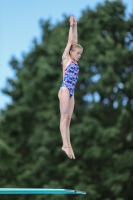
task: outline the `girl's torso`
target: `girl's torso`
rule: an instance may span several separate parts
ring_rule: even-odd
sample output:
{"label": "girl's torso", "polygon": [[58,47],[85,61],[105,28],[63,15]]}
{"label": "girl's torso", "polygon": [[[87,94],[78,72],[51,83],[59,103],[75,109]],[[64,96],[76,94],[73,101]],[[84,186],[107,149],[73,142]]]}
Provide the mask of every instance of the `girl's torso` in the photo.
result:
{"label": "girl's torso", "polygon": [[63,69],[63,82],[66,84],[70,84],[74,86],[75,86],[78,78],[79,68],[78,63],[75,63],[75,62],[71,60],[69,65],[65,68],[64,66]]}

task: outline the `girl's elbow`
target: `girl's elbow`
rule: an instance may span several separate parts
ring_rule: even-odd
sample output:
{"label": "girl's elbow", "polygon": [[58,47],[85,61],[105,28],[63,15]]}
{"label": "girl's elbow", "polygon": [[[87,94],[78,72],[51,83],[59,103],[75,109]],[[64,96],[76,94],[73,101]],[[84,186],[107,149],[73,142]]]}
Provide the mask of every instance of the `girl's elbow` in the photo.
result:
{"label": "girl's elbow", "polygon": [[73,41],[73,38],[69,37],[68,39],[68,43],[71,43],[72,45]]}
{"label": "girl's elbow", "polygon": [[78,40],[73,40],[73,43],[78,43]]}

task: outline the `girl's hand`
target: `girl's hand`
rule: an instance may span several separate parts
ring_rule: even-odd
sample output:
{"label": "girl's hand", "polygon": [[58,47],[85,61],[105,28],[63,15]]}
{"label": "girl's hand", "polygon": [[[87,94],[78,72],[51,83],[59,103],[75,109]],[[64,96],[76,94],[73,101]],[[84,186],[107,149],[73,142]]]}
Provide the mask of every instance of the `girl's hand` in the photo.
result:
{"label": "girl's hand", "polygon": [[73,26],[74,22],[73,18],[74,18],[71,14],[69,21],[71,26],[72,24]]}
{"label": "girl's hand", "polygon": [[73,16],[73,24],[76,25],[77,25],[77,22],[75,18]]}

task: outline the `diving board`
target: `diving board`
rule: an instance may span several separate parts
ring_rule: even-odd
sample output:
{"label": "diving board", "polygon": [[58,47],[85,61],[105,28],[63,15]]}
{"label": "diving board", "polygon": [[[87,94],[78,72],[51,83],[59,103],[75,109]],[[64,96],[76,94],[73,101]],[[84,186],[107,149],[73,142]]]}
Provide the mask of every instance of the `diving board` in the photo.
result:
{"label": "diving board", "polygon": [[86,192],[82,191],[75,190],[69,189],[47,189],[49,188],[45,189],[31,188],[0,188],[0,194],[86,194]]}

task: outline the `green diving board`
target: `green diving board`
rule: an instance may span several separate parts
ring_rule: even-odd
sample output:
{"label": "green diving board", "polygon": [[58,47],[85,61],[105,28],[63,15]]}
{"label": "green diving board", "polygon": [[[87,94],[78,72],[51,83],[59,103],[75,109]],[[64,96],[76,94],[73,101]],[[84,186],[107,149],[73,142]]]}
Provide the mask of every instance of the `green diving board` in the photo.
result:
{"label": "green diving board", "polygon": [[30,188],[0,188],[0,194],[86,194],[86,192],[82,191],[75,190],[69,189],[46,189]]}

